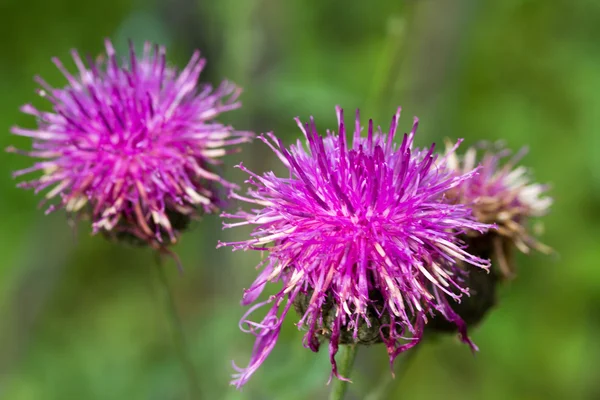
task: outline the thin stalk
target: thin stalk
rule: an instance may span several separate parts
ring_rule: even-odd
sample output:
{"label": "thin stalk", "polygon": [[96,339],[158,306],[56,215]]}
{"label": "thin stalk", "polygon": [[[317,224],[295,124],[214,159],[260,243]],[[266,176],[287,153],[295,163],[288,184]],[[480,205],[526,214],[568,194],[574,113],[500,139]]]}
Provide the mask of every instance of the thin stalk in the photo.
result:
{"label": "thin stalk", "polygon": [[[341,348],[341,359],[339,363],[339,374],[345,378],[349,379],[350,374],[353,366],[357,350],[357,345],[343,345]],[[348,387],[348,381],[344,380],[335,379],[332,385],[332,389],[330,393],[329,400],[342,400],[344,397]]]}
{"label": "thin stalk", "polygon": [[195,400],[200,398],[200,389],[195,368],[187,350],[186,340],[184,335],[182,322],[178,313],[174,299],[163,264],[159,255],[157,258],[156,267],[160,283],[163,288],[165,308],[167,314],[169,318],[169,322],[173,339],[173,343],[176,349],[181,364],[187,376],[190,399]]}
{"label": "thin stalk", "polygon": [[409,0],[402,3],[402,11],[395,13],[388,18],[387,25],[387,32],[373,75],[372,81],[365,105],[368,111],[378,110],[382,107],[388,106],[390,102],[390,97],[395,99],[390,103],[397,106],[393,90],[397,82],[405,58],[404,54],[408,44],[408,38],[412,31],[412,23],[416,0]]}

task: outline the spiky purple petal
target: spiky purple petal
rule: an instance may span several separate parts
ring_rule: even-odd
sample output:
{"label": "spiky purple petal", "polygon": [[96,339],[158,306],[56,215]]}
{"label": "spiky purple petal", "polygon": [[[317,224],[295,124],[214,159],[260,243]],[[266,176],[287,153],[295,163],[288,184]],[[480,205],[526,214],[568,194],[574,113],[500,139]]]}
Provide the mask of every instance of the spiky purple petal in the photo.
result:
{"label": "spiky purple petal", "polygon": [[[490,262],[469,254],[457,237],[467,230],[485,231],[491,226],[474,221],[467,205],[445,203],[444,193],[472,177],[476,171],[456,176],[445,167],[446,158],[438,158],[433,147],[422,150],[412,148],[418,120],[415,119],[412,131],[404,135],[399,146],[394,143],[400,111],[394,117],[388,133],[376,132],[370,120],[366,138],[361,136],[358,112],[352,142],[348,143],[342,110],[338,107],[338,135],[328,131],[324,137],[318,134],[313,120],[304,125],[297,120],[309,151],[299,142],[287,148],[272,134],[260,136],[290,171],[290,177],[280,178],[269,172],[261,176],[239,166],[250,175],[248,197],[234,193],[233,197],[253,204],[253,211],[222,215],[240,222],[223,224],[225,228],[242,225],[255,225],[252,238],[247,241],[218,244],[244,250],[267,250],[268,256],[260,265],[264,270],[245,293],[243,304],[252,304],[268,282],[282,281],[282,290],[259,305],[273,304],[262,323],[250,322],[248,314],[242,319],[257,339],[248,367],[239,371],[232,383],[239,387],[246,383],[274,347],[282,322],[292,304],[301,294],[309,299],[298,326],[305,329],[304,345],[314,351],[319,349],[319,336],[328,336],[333,375],[339,378],[335,360],[342,330],[351,331],[356,339],[359,324],[372,324],[366,313],[376,305],[380,315],[388,314],[390,323],[380,332],[392,362],[396,356],[419,342],[428,316],[435,312],[460,325],[460,319],[448,306],[448,298],[457,300],[469,290],[461,285],[461,271],[456,265],[457,260],[487,269]],[[331,324],[326,323],[325,302],[333,300],[334,317]],[[374,290],[382,297],[382,302],[372,297]],[[464,341],[469,341],[463,326]]]}
{"label": "spiky purple petal", "polygon": [[218,158],[231,151],[225,148],[250,140],[251,135],[213,121],[219,114],[239,107],[238,96],[241,89],[225,81],[214,91],[210,85],[199,84],[198,79],[206,61],[196,51],[185,68],[180,72],[166,65],[165,48],[146,43],[141,57],[136,56],[132,44],[128,60],[119,60],[110,41],[106,40],[106,57],[86,64],[74,49],[72,54],[78,73],[72,76],[57,58],[52,60],[67,79],[67,87],[53,88],[40,78],[35,78],[42,88],[37,92],[52,103],[52,112],[41,111],[29,104],[22,107],[22,112],[36,116],[37,129],[11,128],[14,134],[33,138],[33,150],[21,151],[11,147],[7,150],[42,159],[29,168],[15,172],[15,176],[41,171],[41,177],[19,184],[22,188],[32,188],[37,192],[47,189],[46,200],[61,196],[60,201],[49,207],[48,212],[61,207],[74,214],[86,208],[92,219],[94,231],[110,232],[116,228],[127,231],[155,245],[161,245],[163,232],[173,241],[177,237],[168,213],[193,215],[198,208],[206,212],[215,211],[222,202],[214,183],[230,188],[234,186],[212,171],[212,166],[218,163]]}

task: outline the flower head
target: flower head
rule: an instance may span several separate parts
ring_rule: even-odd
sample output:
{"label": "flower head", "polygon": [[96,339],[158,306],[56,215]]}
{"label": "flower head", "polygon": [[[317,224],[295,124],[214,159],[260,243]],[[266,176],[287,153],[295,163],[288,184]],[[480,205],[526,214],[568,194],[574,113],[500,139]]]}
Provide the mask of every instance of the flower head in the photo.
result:
{"label": "flower head", "polygon": [[[511,157],[511,152],[498,144],[495,149],[488,143],[482,143],[480,147],[485,151],[477,167],[477,151],[475,147],[470,147],[462,158],[453,152],[448,155],[448,166],[454,170],[458,176],[479,168],[479,173],[474,175],[459,186],[449,191],[446,195],[455,201],[473,206],[473,215],[482,223],[495,223],[498,229],[488,233],[485,238],[479,238],[480,234],[473,231],[469,232],[470,241],[487,253],[493,253],[504,277],[512,277],[514,273],[512,251],[515,246],[524,253],[528,253],[532,248],[548,254],[552,250],[538,241],[528,230],[527,223],[531,217],[538,217],[548,214],[553,199],[546,195],[549,186],[533,182],[527,169],[522,166],[516,166],[527,151],[525,148]],[[448,142],[448,149],[452,149],[452,145]],[[506,162],[502,161],[509,158]]]}
{"label": "flower head", "polygon": [[[254,283],[245,292],[242,304],[254,304],[267,283],[281,281],[284,287],[266,301],[255,304],[241,320],[242,329],[255,335],[256,341],[248,367],[239,371],[232,383],[242,386],[262,363],[274,347],[284,318],[293,305],[301,315],[298,326],[305,329],[304,345],[317,352],[321,340],[328,339],[333,375],[338,376],[335,359],[339,344],[385,342],[391,363],[397,355],[418,343],[429,316],[438,313],[458,326],[464,341],[469,342],[464,324],[448,305],[448,299],[457,300],[469,290],[462,285],[461,270],[456,267],[457,260],[486,269],[490,262],[469,254],[457,237],[468,230],[485,231],[491,226],[473,221],[468,206],[446,202],[443,194],[473,176],[475,171],[458,177],[445,167],[445,159],[434,154],[434,146],[423,150],[412,148],[418,121],[416,117],[411,133],[404,135],[399,146],[394,143],[400,111],[394,116],[388,133],[375,132],[370,120],[367,137],[362,137],[359,117],[357,112],[353,137],[348,139],[342,110],[338,108],[338,134],[328,131],[324,137],[318,134],[313,119],[306,125],[296,120],[306,140],[307,150],[300,141],[287,148],[272,133],[260,137],[275,153],[290,172],[289,177],[281,178],[270,172],[261,176],[239,167],[250,175],[249,182],[252,186],[247,197],[232,193],[233,198],[254,204],[255,210],[222,215],[240,221],[223,226],[255,225],[252,238],[244,242],[220,243],[237,249],[266,251],[268,255],[259,266],[262,270]],[[256,308],[268,304],[273,304],[262,322],[249,321],[248,317]]]}
{"label": "flower head", "polygon": [[65,208],[67,212],[88,216],[92,219],[94,232],[101,231],[110,235],[129,234],[155,247],[162,247],[165,239],[174,242],[177,236],[177,229],[199,211],[214,212],[222,202],[214,184],[233,187],[212,170],[218,158],[229,152],[225,147],[248,141],[251,134],[236,131],[213,120],[219,114],[239,107],[237,100],[240,90],[226,81],[214,91],[210,85],[199,85],[198,80],[205,63],[198,52],[194,53],[188,65],[180,72],[166,65],[164,48],[146,43],[141,57],[136,56],[131,44],[129,60],[119,60],[110,41],[106,40],[106,58],[84,63],[76,51],[71,52],[79,73],[72,76],[57,58],[52,60],[68,80],[66,88],[53,88],[40,78],[35,78],[42,88],[37,92],[52,103],[52,112],[41,111],[28,103],[20,110],[37,118],[37,129],[12,128],[12,133],[33,138],[32,151],[22,151],[11,147],[7,150],[42,159],[31,167],[15,172],[15,176],[41,171],[40,177],[19,184],[20,188],[33,188],[37,192],[51,188],[45,195],[46,200],[61,198],[47,209]]}

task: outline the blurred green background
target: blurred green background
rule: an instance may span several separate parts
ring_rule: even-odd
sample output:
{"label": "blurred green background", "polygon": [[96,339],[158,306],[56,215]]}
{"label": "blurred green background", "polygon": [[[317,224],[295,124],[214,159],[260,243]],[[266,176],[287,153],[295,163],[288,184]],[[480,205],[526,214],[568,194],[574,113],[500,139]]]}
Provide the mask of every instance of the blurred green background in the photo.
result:
{"label": "blurred green background", "polygon": [[[242,109],[226,114],[222,120],[255,132],[274,131],[290,143],[299,133],[292,117],[314,115],[320,129],[335,128],[334,105],[339,104],[349,111],[361,106],[362,114],[387,127],[397,105],[404,105],[403,129],[409,129],[413,114],[422,118],[417,143],[423,145],[449,137],[465,137],[467,146],[481,139],[504,140],[511,147],[531,146],[524,163],[534,169],[537,181],[552,183],[555,202],[542,240],[559,251],[557,256],[519,257],[519,278],[503,288],[500,305],[472,335],[481,350],[475,356],[453,336],[423,345],[390,399],[600,399],[600,387],[600,187],[600,2],[589,0],[322,1],[318,0],[176,0],[30,1],[2,0],[0,7],[0,121],[2,146],[30,147],[29,141],[9,134],[10,125],[34,126],[33,119],[18,112],[19,105],[36,100],[33,76],[39,74],[56,86],[65,82],[49,59],[57,55],[70,67],[70,48],[94,55],[103,52],[103,38],[110,37],[122,51],[130,37],[139,45],[146,39],[167,45],[169,62],[182,66],[197,47],[209,61],[202,79],[215,83],[227,77],[245,88]],[[40,197],[16,188],[9,171],[28,166],[32,160],[6,153],[0,157],[0,211],[3,218],[0,227],[0,398],[9,400],[184,399],[187,382],[175,353],[151,251],[117,246],[92,235],[84,223],[74,233],[60,212],[47,216],[37,207]],[[237,323],[244,311],[239,304],[243,289],[252,282],[259,255],[215,248],[217,238],[231,240],[248,234],[244,229],[222,231],[218,216],[208,216],[186,234],[176,249],[186,269],[182,276],[169,260],[169,277],[199,378],[203,399],[325,399],[330,368],[326,349],[315,355],[301,346],[301,335],[290,318],[272,355],[241,393],[229,385],[232,359],[245,366],[254,338],[239,331]],[[348,399],[361,399],[389,370],[384,346],[376,346],[360,350]],[[262,142],[246,145],[242,154],[230,157],[224,171],[229,178],[241,182],[244,175],[230,167],[241,160],[256,172],[281,168]]]}

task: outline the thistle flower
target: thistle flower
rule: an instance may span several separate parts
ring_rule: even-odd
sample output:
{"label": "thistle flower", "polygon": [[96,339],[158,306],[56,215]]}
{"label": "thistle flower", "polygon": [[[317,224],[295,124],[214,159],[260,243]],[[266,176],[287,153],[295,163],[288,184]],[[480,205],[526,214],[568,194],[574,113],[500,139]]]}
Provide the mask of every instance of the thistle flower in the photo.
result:
{"label": "thistle flower", "polygon": [[110,41],[105,40],[106,57],[84,63],[76,50],[71,53],[78,70],[78,75],[71,75],[57,58],[52,60],[68,81],[67,87],[53,88],[40,78],[35,78],[41,87],[38,94],[52,103],[52,112],[41,111],[27,103],[20,110],[37,118],[37,129],[12,128],[12,133],[33,139],[32,151],[24,151],[9,147],[8,151],[42,159],[29,168],[15,172],[14,177],[41,170],[41,177],[18,184],[24,188],[33,188],[36,193],[51,187],[43,202],[61,197],[47,208],[47,213],[63,207],[68,213],[91,218],[94,233],[101,231],[112,237],[130,236],[156,248],[163,248],[165,241],[175,242],[180,228],[200,212],[214,212],[223,203],[216,186],[234,187],[213,171],[218,158],[232,151],[226,147],[248,141],[251,135],[213,121],[219,114],[240,107],[237,101],[240,90],[233,84],[224,81],[215,91],[208,85],[197,83],[205,62],[196,50],[187,66],[180,72],[166,65],[165,48],[146,43],[141,57],[136,56],[131,43],[129,60],[119,60]]}
{"label": "thistle flower", "polygon": [[[473,206],[473,214],[480,223],[497,224],[497,230],[491,231],[482,237],[478,232],[470,231],[467,240],[483,251],[489,256],[493,255],[497,260],[501,275],[506,278],[514,276],[513,248],[515,247],[524,253],[529,253],[531,249],[550,254],[551,249],[537,240],[529,231],[527,227],[528,220],[533,217],[538,217],[548,214],[553,199],[546,195],[549,186],[533,182],[529,172],[524,166],[516,166],[527,152],[526,147],[510,158],[511,152],[497,144],[494,149],[489,143],[482,143],[481,147],[484,151],[478,173],[447,193],[449,199]],[[477,151],[475,147],[469,148],[463,157],[459,158],[452,150],[452,144],[447,142],[447,148],[452,152],[448,156],[448,165],[459,176],[475,169],[477,160]]]}
{"label": "thistle flower", "polygon": [[[461,271],[454,266],[458,260],[486,270],[490,262],[469,254],[457,237],[469,229],[484,233],[490,226],[473,220],[470,208],[464,205],[447,203],[442,194],[473,177],[475,170],[458,177],[445,167],[445,159],[434,154],[434,146],[423,150],[412,148],[418,122],[416,118],[411,132],[404,135],[400,147],[393,143],[401,110],[394,116],[388,133],[375,132],[370,120],[367,137],[362,137],[358,111],[352,141],[348,143],[342,110],[337,108],[338,134],[328,131],[325,137],[318,135],[313,119],[306,125],[295,119],[306,140],[308,151],[299,142],[287,148],[272,133],[260,137],[274,152],[290,172],[289,177],[281,178],[270,172],[260,176],[239,165],[250,177],[248,181],[253,187],[246,197],[232,192],[232,197],[259,206],[250,212],[222,215],[240,222],[223,224],[226,228],[243,225],[256,225],[251,240],[218,244],[236,249],[265,251],[268,255],[258,266],[263,269],[253,284],[245,291],[242,305],[254,304],[240,322],[242,330],[257,336],[248,368],[239,368],[232,383],[239,387],[246,383],[275,346],[283,322],[292,305],[302,314],[297,326],[306,330],[304,345],[316,352],[322,340],[328,340],[332,374],[339,379],[335,358],[339,344],[385,342],[391,364],[396,356],[420,342],[428,317],[438,313],[458,326],[463,340],[473,346],[467,336],[465,325],[448,305],[450,300],[457,300],[469,290],[461,284]],[[256,302],[267,283],[281,281],[284,287],[265,301]],[[248,315],[258,308],[271,303],[269,312],[261,322],[252,322]]]}

